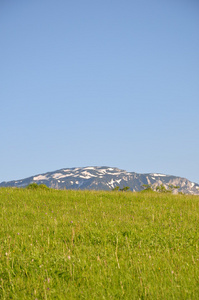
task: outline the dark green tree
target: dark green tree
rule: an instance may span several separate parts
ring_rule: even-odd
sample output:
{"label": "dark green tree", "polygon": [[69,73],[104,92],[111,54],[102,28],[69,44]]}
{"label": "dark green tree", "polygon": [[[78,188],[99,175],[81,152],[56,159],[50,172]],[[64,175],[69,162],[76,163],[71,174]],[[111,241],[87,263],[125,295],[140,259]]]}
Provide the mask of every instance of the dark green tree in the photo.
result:
{"label": "dark green tree", "polygon": [[119,186],[117,186],[113,188],[112,191],[118,191],[119,190]]}
{"label": "dark green tree", "polygon": [[126,191],[130,189],[131,188],[127,186],[123,186],[125,187],[118,189],[121,191]]}
{"label": "dark green tree", "polygon": [[115,187],[111,190],[114,191],[126,191],[130,189],[131,188],[127,186],[123,186],[123,188],[121,188],[118,186]]}
{"label": "dark green tree", "polygon": [[141,186],[145,189],[144,190],[152,191],[152,186],[148,184],[144,184]]}

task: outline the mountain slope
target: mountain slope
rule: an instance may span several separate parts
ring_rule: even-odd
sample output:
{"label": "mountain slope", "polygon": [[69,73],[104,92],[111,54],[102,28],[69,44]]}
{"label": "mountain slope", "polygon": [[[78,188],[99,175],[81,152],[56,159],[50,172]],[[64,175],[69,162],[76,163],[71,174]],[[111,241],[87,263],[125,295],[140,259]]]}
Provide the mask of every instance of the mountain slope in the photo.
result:
{"label": "mountain slope", "polygon": [[41,174],[20,180],[14,181],[4,182],[0,183],[0,187],[25,187],[31,183],[44,184],[51,188],[60,189],[79,189],[102,190],[108,190],[112,189],[117,186],[121,187],[125,186],[129,186],[131,191],[139,191],[143,189],[142,186],[143,184],[147,184],[151,185],[154,189],[158,186],[163,184],[167,189],[169,185],[179,186],[178,191],[183,193],[190,194],[199,194],[199,185],[188,180],[184,178],[173,176],[161,174],[152,173],[146,174],[141,174],[133,172],[129,172],[117,168],[103,167],[84,167],[82,168],[71,168],[61,169],[53,172],[49,172]]}

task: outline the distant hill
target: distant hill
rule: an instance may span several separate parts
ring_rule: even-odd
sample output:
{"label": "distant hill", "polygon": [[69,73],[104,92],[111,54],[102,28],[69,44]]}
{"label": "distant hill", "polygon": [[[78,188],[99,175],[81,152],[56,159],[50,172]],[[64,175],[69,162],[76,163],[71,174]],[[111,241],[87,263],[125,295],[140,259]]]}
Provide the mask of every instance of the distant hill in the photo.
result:
{"label": "distant hill", "polygon": [[185,178],[178,177],[169,175],[152,173],[146,174],[141,174],[133,172],[129,172],[117,168],[105,167],[89,167],[75,168],[66,168],[33,176],[23,179],[14,181],[4,182],[0,183],[0,187],[25,187],[31,183],[44,184],[50,188],[61,189],[77,189],[85,190],[83,189],[94,190],[110,190],[118,186],[121,188],[125,186],[129,186],[131,191],[140,191],[143,189],[143,185],[150,185],[155,190],[157,186],[164,185],[166,189],[171,185],[180,187],[174,191],[177,192],[181,192],[187,194],[194,194],[199,195],[199,184],[192,182]]}

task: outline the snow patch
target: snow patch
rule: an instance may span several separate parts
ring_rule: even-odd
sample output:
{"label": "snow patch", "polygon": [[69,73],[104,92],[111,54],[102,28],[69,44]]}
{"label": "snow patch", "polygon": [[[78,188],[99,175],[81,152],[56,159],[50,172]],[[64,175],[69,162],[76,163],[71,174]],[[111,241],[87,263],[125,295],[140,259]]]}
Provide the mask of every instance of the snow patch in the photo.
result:
{"label": "snow patch", "polygon": [[85,179],[90,179],[92,177],[90,176],[85,176],[79,175],[78,177]]}
{"label": "snow patch", "polygon": [[76,171],[80,169],[81,168],[75,168],[74,171]]}
{"label": "snow patch", "polygon": [[106,174],[107,172],[107,170],[105,169],[101,169],[97,171],[101,173],[103,174]]}
{"label": "snow patch", "polygon": [[[63,177],[63,174],[61,173],[56,173],[52,175],[52,178],[56,179],[61,178],[62,175]],[[65,175],[64,174],[64,176],[65,176]]]}
{"label": "snow patch", "polygon": [[64,174],[59,177],[60,178],[68,177],[73,176],[73,173],[68,173],[70,174]]}
{"label": "snow patch", "polygon": [[97,177],[97,176],[90,173],[86,171],[84,171],[80,173],[82,174],[78,176],[81,178],[88,179],[90,179],[92,177]]}
{"label": "snow patch", "polygon": [[72,173],[68,174],[56,173],[51,176],[55,179],[58,179],[72,176],[74,175]]}
{"label": "snow patch", "polygon": [[115,182],[116,183],[120,184],[120,183],[122,179],[116,180],[114,180],[113,178],[106,184],[112,187],[113,189],[114,187]]}
{"label": "snow patch", "polygon": [[119,185],[121,181],[121,179],[117,180],[114,181],[117,182]]}
{"label": "snow patch", "polygon": [[91,176],[91,174],[89,172],[85,171],[84,171],[80,173],[87,176]]}
{"label": "snow patch", "polygon": [[195,184],[196,183],[191,183],[191,189]]}
{"label": "snow patch", "polygon": [[83,169],[88,170],[94,170],[96,168],[92,167],[86,167]]}
{"label": "snow patch", "polygon": [[107,175],[121,175],[121,172],[115,173],[111,173],[107,172]]}
{"label": "snow patch", "polygon": [[33,177],[33,180],[47,180],[48,179],[47,175],[37,175],[39,176]]}
{"label": "snow patch", "polygon": [[146,177],[148,185],[149,184],[151,184],[151,183],[149,179],[147,175]]}
{"label": "snow patch", "polygon": [[112,178],[111,181],[107,183],[107,184],[113,188],[114,188],[114,184],[115,182]]}
{"label": "snow patch", "polygon": [[151,175],[156,176],[160,176],[165,177],[167,175],[161,174],[157,174],[155,173]]}

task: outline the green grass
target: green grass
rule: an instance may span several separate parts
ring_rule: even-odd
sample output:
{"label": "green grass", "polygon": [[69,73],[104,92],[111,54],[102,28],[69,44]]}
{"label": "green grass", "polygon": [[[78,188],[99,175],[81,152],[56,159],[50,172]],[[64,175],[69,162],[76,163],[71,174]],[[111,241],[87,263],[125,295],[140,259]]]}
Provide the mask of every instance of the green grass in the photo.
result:
{"label": "green grass", "polygon": [[125,299],[199,299],[199,196],[193,196],[162,194],[154,192],[135,193],[127,192],[62,191],[47,189],[22,189],[0,188],[0,299]]}

